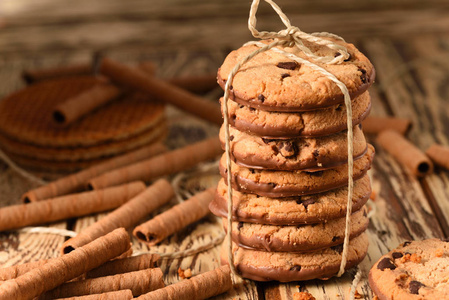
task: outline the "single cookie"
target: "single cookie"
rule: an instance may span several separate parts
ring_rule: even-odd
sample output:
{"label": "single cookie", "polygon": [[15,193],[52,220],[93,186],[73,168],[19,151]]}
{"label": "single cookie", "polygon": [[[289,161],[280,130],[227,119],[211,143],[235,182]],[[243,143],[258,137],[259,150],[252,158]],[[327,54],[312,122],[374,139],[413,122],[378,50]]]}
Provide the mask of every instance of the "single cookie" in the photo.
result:
{"label": "single cookie", "polygon": [[[258,281],[267,281],[274,280],[282,282],[300,281],[314,279],[327,279],[337,274],[339,270],[342,257],[343,244],[341,245],[312,252],[298,253],[260,251],[242,248],[233,243],[234,264],[243,277]],[[361,262],[366,255],[369,244],[367,234],[363,233],[349,242],[347,258],[346,270],[351,268]],[[225,243],[221,250],[221,259],[223,264],[227,263],[227,253],[228,249]]]}
{"label": "single cookie", "polygon": [[133,135],[141,133],[152,127],[164,118],[164,104],[153,99],[148,95],[136,93],[129,93],[82,118],[78,121],[65,128],[56,126],[52,118],[53,110],[56,105],[92,87],[102,81],[94,76],[64,78],[44,81],[31,85],[8,96],[0,102],[0,133],[12,139],[26,143],[44,147],[68,147],[89,146],[126,139]]}
{"label": "single cookie", "polygon": [[[326,222],[309,225],[291,226],[280,226],[238,222],[232,222],[232,240],[241,247],[250,249],[274,252],[307,252],[330,247],[343,243],[345,234],[345,227],[346,217],[335,219]],[[367,217],[367,208],[363,207],[351,215],[350,230],[350,239],[354,238],[366,230],[369,220]],[[227,219],[223,218],[223,226],[227,231]]]}
{"label": "single cookie", "polygon": [[398,247],[382,257],[373,266],[369,274],[369,284],[373,291],[378,297],[381,300],[393,299],[397,300],[426,299],[449,299],[449,240],[428,239],[420,241],[405,242]]}
{"label": "single cookie", "polygon": [[[324,136],[339,132],[347,129],[347,117],[346,108],[344,104],[335,105],[328,108],[303,112],[269,112],[257,109],[237,103],[233,101],[228,101],[228,114],[230,124],[239,130],[268,138],[288,138],[301,136],[310,137]],[[361,123],[369,114],[371,106],[370,97],[367,91],[352,101],[352,120],[354,126]],[[222,113],[224,102],[221,98],[222,108]]]}
{"label": "single cookie", "polygon": [[8,152],[18,156],[38,160],[58,162],[59,161],[69,162],[84,161],[103,158],[121,154],[138,148],[151,143],[155,140],[160,140],[161,136],[165,135],[167,131],[167,122],[163,119],[152,127],[145,131],[122,140],[109,142],[91,146],[81,147],[46,147],[38,146],[21,142],[0,134],[0,148]]}
{"label": "single cookie", "polygon": [[[267,139],[252,135],[247,134],[230,127],[230,139],[231,153],[235,162],[240,165],[246,167],[256,169],[289,170],[319,170],[331,168],[347,163],[347,131],[324,137],[319,138],[277,139]],[[355,160],[361,157],[367,152],[367,144],[362,130],[357,126],[354,129],[353,151]],[[220,131],[220,138],[223,150],[225,150],[225,134],[223,125]]]}
{"label": "single cookie", "polygon": [[[272,111],[299,111],[312,110],[338,104],[343,102],[343,94],[336,84],[321,73],[303,64],[299,64],[279,53],[270,50],[257,55],[242,66],[236,74],[232,83],[231,98],[239,103],[263,110]],[[345,84],[352,98],[365,92],[374,81],[375,71],[370,61],[351,44],[327,38],[346,47],[350,55],[348,60],[340,64],[331,64],[315,63],[335,76],[336,78]],[[218,82],[223,89],[233,67],[246,56],[259,48],[254,45],[247,45],[230,53],[225,60],[218,72]],[[314,53],[320,56],[335,56],[336,52],[326,47],[304,42]],[[280,47],[284,50],[302,58],[310,60],[296,47]]]}
{"label": "single cookie", "polygon": [[[233,220],[239,222],[279,225],[294,225],[318,223],[325,222],[329,220],[344,217],[346,214],[348,190],[346,186],[342,188],[336,189],[324,193],[285,198],[271,198],[250,194],[242,193],[233,189]],[[354,181],[354,185],[352,207],[353,211],[359,210],[367,201],[371,193],[371,187],[368,175],[364,175],[361,179]],[[210,210],[216,215],[220,217],[227,217],[227,186],[222,178],[218,185],[216,194],[214,199],[209,206]]]}
{"label": "single cookie", "polygon": [[[304,171],[277,171],[253,169],[240,166],[231,161],[232,179],[233,188],[248,193],[253,193],[261,196],[274,197],[285,197],[318,193],[341,187],[348,184],[348,168],[347,164],[330,169],[312,172]],[[371,165],[374,155],[374,147],[368,144],[368,152],[362,157],[354,161],[353,178],[356,180],[360,178],[367,172]],[[226,154],[223,154],[219,167],[221,176],[226,179]]]}

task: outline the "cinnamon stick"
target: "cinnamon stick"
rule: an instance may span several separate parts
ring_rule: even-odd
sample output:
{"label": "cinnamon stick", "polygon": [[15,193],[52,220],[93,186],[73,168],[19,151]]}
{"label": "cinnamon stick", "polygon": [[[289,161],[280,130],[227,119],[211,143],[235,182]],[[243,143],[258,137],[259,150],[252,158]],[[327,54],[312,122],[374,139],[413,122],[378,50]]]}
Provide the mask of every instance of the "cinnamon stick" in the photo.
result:
{"label": "cinnamon stick", "polygon": [[159,300],[163,299],[178,300],[198,300],[205,299],[224,293],[232,288],[232,282],[230,274],[230,269],[228,265],[225,265],[213,270],[179,282],[140,296],[136,299],[143,300]]}
{"label": "cinnamon stick", "polygon": [[220,109],[218,102],[213,102],[195,95],[176,86],[155,77],[147,75],[142,71],[119,63],[110,59],[106,58],[102,60],[99,71],[116,82],[136,89],[149,94],[157,98],[165,101],[176,106],[181,109],[210,122],[221,126],[222,120]]}
{"label": "cinnamon stick", "polygon": [[93,68],[92,64],[86,63],[79,64],[60,66],[50,68],[40,69],[27,70],[23,72],[22,76],[27,84],[31,84],[39,81],[46,80],[54,78],[74,76],[89,75],[93,75]]}
{"label": "cinnamon stick", "polygon": [[95,294],[83,296],[78,296],[66,298],[59,298],[54,300],[129,300],[133,298],[132,292],[128,289],[129,290],[122,290],[110,292],[99,294]]}
{"label": "cinnamon stick", "polygon": [[99,266],[126,251],[130,248],[130,239],[128,233],[122,227],[66,255],[51,260],[40,267],[33,269],[26,273],[14,279],[8,280],[0,284],[0,300],[21,299],[32,299],[37,296],[87,272],[88,271]]}
{"label": "cinnamon stick", "polygon": [[191,168],[200,162],[214,158],[222,152],[218,137],[214,137],[209,139],[178,149],[162,154],[146,160],[113,170],[97,177],[91,179],[88,183],[89,188],[93,189],[97,189],[120,184],[131,181],[139,180],[150,181],[162,176],[179,172]]}
{"label": "cinnamon stick", "polygon": [[136,227],[133,232],[135,237],[151,246],[155,245],[169,236],[190,224],[199,220],[209,213],[209,204],[214,198],[216,187],[214,187],[195,195],[189,199],[177,205],[148,221]]}
{"label": "cinnamon stick", "polygon": [[153,62],[149,61],[145,61],[138,63],[137,67],[142,71],[146,73],[146,74],[150,76],[154,76],[156,73],[156,66]]}
{"label": "cinnamon stick", "polygon": [[449,147],[436,144],[431,145],[426,151],[427,156],[436,164],[444,168],[449,170]]}
{"label": "cinnamon stick", "polygon": [[392,117],[368,116],[363,122],[362,120],[363,131],[368,134],[378,134],[382,131],[390,129],[396,131],[402,135],[406,134],[410,128],[412,123],[409,119],[407,119]]}
{"label": "cinnamon stick", "polygon": [[53,113],[53,118],[56,123],[66,126],[74,122],[97,108],[104,105],[120,96],[121,90],[113,85],[111,84],[105,83],[96,85],[89,89],[71,98],[70,98],[56,106]]}
{"label": "cinnamon stick", "polygon": [[164,179],[160,179],[153,184],[141,193],[126,203],[95,223],[86,228],[75,237],[68,240],[62,245],[62,253],[68,253],[92,241],[108,232],[120,227],[129,228],[151,212],[169,201],[174,196],[174,192],[172,187],[168,181]]}
{"label": "cinnamon stick", "polygon": [[89,279],[71,282],[63,284],[50,291],[47,292],[39,297],[40,300],[77,296],[92,294],[102,294],[100,293],[115,291],[121,289],[128,289],[132,291],[133,296],[138,296],[164,287],[163,274],[160,268],[153,268],[151,269],[146,269],[133,272]]}
{"label": "cinnamon stick", "polygon": [[89,179],[93,178],[108,171],[128,165],[162,153],[167,150],[165,146],[160,143],[156,143],[114,158],[81,171],[54,181],[48,184],[29,191],[22,195],[22,201],[26,203],[36,201],[38,201],[66,194],[80,191],[84,189]]}
{"label": "cinnamon stick", "polygon": [[386,150],[401,164],[409,170],[413,175],[421,177],[431,173],[433,170],[433,164],[427,156],[419,149],[406,139],[400,134],[396,131],[392,130],[385,130],[380,133],[377,138],[377,142]]}
{"label": "cinnamon stick", "polygon": [[86,278],[92,278],[108,276],[116,274],[120,274],[130,272],[156,267],[157,263],[160,258],[159,254],[144,254],[136,256],[120,259],[116,259],[106,263],[103,265],[86,273]]}
{"label": "cinnamon stick", "polygon": [[135,196],[145,190],[145,184],[142,182],[133,182],[131,183],[105,189],[69,195],[28,204],[14,205],[0,208],[0,231],[9,230],[27,226],[47,223],[109,210],[116,208]]}
{"label": "cinnamon stick", "polygon": [[193,93],[205,93],[217,87],[218,87],[216,74],[204,74],[206,75],[188,76],[183,76],[171,78],[166,80],[171,84],[178,86],[178,87]]}

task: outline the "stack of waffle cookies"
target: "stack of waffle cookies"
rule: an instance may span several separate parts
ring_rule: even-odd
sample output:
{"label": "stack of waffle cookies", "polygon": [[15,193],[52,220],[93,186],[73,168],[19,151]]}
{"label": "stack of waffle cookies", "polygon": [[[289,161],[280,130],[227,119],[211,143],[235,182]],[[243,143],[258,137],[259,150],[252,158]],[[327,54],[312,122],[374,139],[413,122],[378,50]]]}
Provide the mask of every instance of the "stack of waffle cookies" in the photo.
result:
{"label": "stack of waffle cookies", "polygon": [[14,162],[30,171],[50,177],[75,171],[103,161],[116,155],[120,155],[155,142],[164,138],[167,130],[163,104],[154,100],[149,96],[130,91],[122,93],[120,97],[87,115],[66,127],[58,126],[53,119],[53,111],[57,105],[80,94],[96,85],[104,84],[105,79],[93,76],[74,76],[45,80],[31,85],[8,96],[0,101],[0,147]]}
{"label": "stack of waffle cookies", "polygon": [[[348,192],[347,119],[343,95],[338,86],[320,73],[303,64],[295,62],[276,52],[270,50],[257,55],[236,72],[231,88],[228,109],[232,188],[233,192],[232,229],[227,228],[227,208],[228,196],[226,158],[225,153],[220,162],[220,171],[223,178],[218,185],[216,196],[209,209],[216,215],[222,217],[225,230],[231,230],[234,265],[243,277],[260,281],[276,280],[283,282],[332,277],[338,273],[342,257]],[[370,181],[367,172],[371,165],[375,149],[366,142],[360,123],[370,112],[370,97],[367,89],[374,81],[374,68],[367,58],[352,45],[339,41],[333,41],[346,47],[351,56],[340,64],[317,64],[334,75],[347,86],[352,100],[353,119],[354,191],[346,269],[351,268],[361,262],[367,253],[368,241],[365,231],[368,225],[367,209],[365,205],[371,193]],[[258,48],[253,45],[247,45],[229,54],[218,72],[218,83],[224,88],[231,69],[246,56]],[[308,45],[318,56],[340,55],[327,48]],[[296,48],[283,48],[306,60],[305,55]],[[223,245],[221,258],[226,264],[229,245]],[[224,150],[225,140],[225,128],[221,127],[220,138]]]}

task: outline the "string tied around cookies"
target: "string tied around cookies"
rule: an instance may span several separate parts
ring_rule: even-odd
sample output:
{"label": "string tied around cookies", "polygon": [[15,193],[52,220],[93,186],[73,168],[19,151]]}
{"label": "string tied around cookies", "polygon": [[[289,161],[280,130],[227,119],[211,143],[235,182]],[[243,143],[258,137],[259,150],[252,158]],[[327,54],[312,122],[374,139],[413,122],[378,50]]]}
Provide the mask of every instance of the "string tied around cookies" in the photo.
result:
{"label": "string tied around cookies", "polygon": [[[264,40],[269,40],[264,42],[256,41],[249,42],[244,45],[254,45],[260,47],[248,55],[236,64],[229,74],[226,83],[224,91],[224,104],[223,109],[225,136],[225,146],[227,174],[228,209],[227,220],[228,228],[232,228],[233,197],[233,193],[231,185],[232,179],[231,165],[230,146],[229,119],[228,114],[228,102],[231,88],[233,81],[235,75],[243,65],[257,55],[270,49],[287,57],[301,64],[303,64],[320,73],[336,84],[343,94],[347,115],[348,166],[348,196],[345,227],[345,236],[343,244],[342,260],[340,266],[337,276],[340,277],[345,271],[349,246],[350,218],[352,211],[353,183],[353,131],[351,99],[347,87],[334,75],[317,64],[321,63],[328,64],[339,64],[351,57],[345,47],[325,38],[330,38],[343,41],[343,38],[331,33],[323,32],[308,34],[302,31],[297,27],[291,25],[290,21],[277,4],[270,0],[264,0],[269,3],[279,16],[281,20],[287,28],[278,32],[258,31],[256,27],[257,20],[256,15],[260,0],[253,0],[250,11],[248,22],[249,29],[254,37]],[[322,56],[316,54],[308,47],[304,44],[304,40],[311,44],[329,48],[336,51],[334,55]],[[227,254],[228,260],[231,270],[234,275],[238,275],[233,259],[232,250],[231,230],[227,230],[226,241],[229,247]],[[296,47],[304,53],[309,60],[304,59],[277,47],[277,46],[290,47]]]}

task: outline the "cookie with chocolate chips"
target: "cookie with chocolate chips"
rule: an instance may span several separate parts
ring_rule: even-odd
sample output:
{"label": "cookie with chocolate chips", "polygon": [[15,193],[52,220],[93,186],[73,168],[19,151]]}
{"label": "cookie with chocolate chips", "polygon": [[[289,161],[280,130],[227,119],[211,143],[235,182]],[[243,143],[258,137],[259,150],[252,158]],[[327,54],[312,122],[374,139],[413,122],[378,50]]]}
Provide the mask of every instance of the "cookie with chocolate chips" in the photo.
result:
{"label": "cookie with chocolate chips", "polygon": [[[297,196],[285,198],[270,198],[253,194],[242,193],[233,189],[233,220],[237,222],[278,225],[295,225],[319,223],[327,221],[345,216],[347,207],[347,196],[348,190],[346,186],[323,193],[303,196]],[[371,187],[368,175],[364,175],[361,179],[354,181],[354,191],[352,205],[353,211],[359,210],[367,201],[371,193]],[[227,217],[227,201],[228,197],[226,184],[223,179],[218,183],[217,192],[209,207],[214,214],[221,217]]]}
{"label": "cookie with chocolate chips", "polygon": [[[273,197],[285,197],[312,194],[327,191],[347,185],[348,179],[348,168],[347,164],[324,170],[311,172],[298,170],[292,171],[284,171],[262,170],[244,167],[231,162],[232,182],[234,189],[244,192],[256,194],[260,196]],[[371,166],[372,161],[374,154],[374,147],[368,144],[368,150],[366,154],[359,159],[354,161],[354,170],[353,177],[355,180],[363,177]],[[227,177],[226,160],[226,155],[222,155],[219,168],[223,178]]]}
{"label": "cookie with chocolate chips", "polygon": [[[235,102],[230,100],[228,103],[228,111],[229,121],[232,126],[241,131],[269,138],[313,137],[324,136],[336,133],[347,129],[346,108],[344,104],[339,104],[326,108],[317,110],[302,112],[268,112]],[[371,105],[369,93],[365,92],[352,101],[353,125],[359,124],[366,118],[370,111]],[[224,101],[221,99],[223,113],[223,109]]]}
{"label": "cookie with chocolate chips", "polygon": [[[250,168],[259,169],[286,170],[319,170],[331,168],[342,165],[347,163],[347,132],[345,131],[325,137],[317,138],[275,139],[263,138],[255,135],[251,135],[240,131],[231,126],[229,129],[230,135],[230,144],[231,154],[235,162],[239,165]],[[354,158],[357,159],[364,155],[367,150],[367,144],[362,130],[356,125],[353,132],[354,139],[353,148]],[[220,131],[220,139],[224,151],[225,148],[225,139],[224,126]]]}
{"label": "cookie with chocolate chips", "polygon": [[420,241],[408,241],[403,243],[398,247],[382,257],[374,265],[370,271],[369,276],[369,285],[380,300],[395,299],[399,300],[428,299],[449,299],[449,242],[445,240],[435,239],[429,239]]}
{"label": "cookie with chocolate chips", "polygon": [[[344,239],[346,217],[330,220],[327,222],[308,225],[286,226],[257,224],[253,223],[232,222],[232,240],[241,247],[250,249],[274,252],[308,252],[320,249],[332,247],[343,243]],[[350,239],[354,238],[366,230],[369,222],[367,215],[367,208],[363,207],[351,215],[350,229],[351,227]],[[223,217],[223,226],[227,231],[227,221]]]}
{"label": "cookie with chocolate chips", "polygon": [[[242,66],[234,77],[231,98],[238,103],[262,110],[269,111],[282,111],[287,112],[313,110],[343,103],[343,94],[336,84],[321,73],[303,64],[298,63],[272,50],[270,50],[259,54]],[[328,39],[347,48],[351,58],[339,64],[333,64],[315,63],[336,76],[336,78],[345,84],[352,99],[366,91],[374,81],[375,73],[373,66],[368,59],[351,44],[329,38]],[[229,74],[236,64],[249,54],[258,49],[256,45],[246,45],[230,53],[225,60],[218,72],[218,81],[223,89]],[[315,45],[306,41],[303,43],[319,56],[335,56],[334,50],[321,46]],[[299,57],[309,60],[297,47],[278,47]],[[271,41],[263,41],[268,44]]]}
{"label": "cookie with chocolate chips", "polygon": [[[342,247],[332,247],[310,252],[295,253],[285,252],[268,252],[242,248],[233,243],[232,248],[234,256],[234,264],[243,277],[258,281],[269,281],[274,280],[282,282],[299,281],[318,278],[322,279],[326,279],[336,275],[339,270],[342,257]],[[347,263],[345,268],[349,269],[361,262],[367,253],[368,245],[368,236],[364,233],[350,240],[348,248]],[[222,263],[227,263],[227,245],[224,245],[221,250],[221,257]]]}

